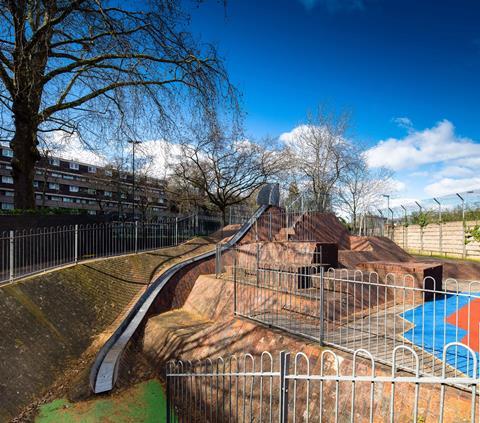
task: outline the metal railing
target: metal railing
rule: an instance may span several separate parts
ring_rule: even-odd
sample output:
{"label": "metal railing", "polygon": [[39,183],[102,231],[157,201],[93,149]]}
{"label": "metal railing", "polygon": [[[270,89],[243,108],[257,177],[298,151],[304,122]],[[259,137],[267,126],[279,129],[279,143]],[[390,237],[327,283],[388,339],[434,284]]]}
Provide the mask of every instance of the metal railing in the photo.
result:
{"label": "metal railing", "polygon": [[330,238],[328,234],[332,234],[332,240],[342,236],[342,232],[347,236],[347,229],[332,215],[316,211],[289,211],[275,208],[269,210],[260,217],[256,223],[254,228],[256,241],[312,241],[325,240],[325,238]]}
{"label": "metal railing", "polygon": [[[299,421],[342,422],[346,421],[425,422],[477,421],[477,387],[480,381],[476,376],[447,376],[446,358],[452,349],[463,349],[472,356],[473,374],[477,375],[477,359],[471,348],[463,344],[451,343],[444,347],[442,354],[444,358],[441,375],[426,377],[420,374],[418,353],[409,346],[396,346],[391,353],[390,360],[393,364],[391,371],[380,369],[372,354],[364,349],[355,350],[348,366],[343,365],[344,359],[330,350],[323,350],[315,361],[302,352],[295,353],[292,361],[290,353],[282,351],[276,361],[268,351],[258,356],[244,354],[240,357],[209,359],[202,361],[189,361],[173,360],[167,364],[167,422],[294,422]],[[412,375],[399,372],[397,364],[399,355],[408,355],[416,365]],[[448,387],[446,385],[460,386],[464,391]]]}
{"label": "metal railing", "polygon": [[192,215],[187,217],[177,218],[164,218],[159,223],[122,222],[92,225],[76,225],[11,231],[0,233],[0,283],[9,281],[50,269],[91,259],[139,252],[174,246],[184,242],[196,236],[209,235],[221,228],[221,219],[215,216]]}
{"label": "metal railing", "polygon": [[[376,360],[391,366],[389,359],[392,350],[399,346],[408,346],[414,349],[418,355],[420,372],[425,375],[438,375],[442,367],[442,352],[445,345],[452,342],[463,342],[474,350],[477,355],[480,350],[480,339],[478,325],[480,321],[480,282],[459,282],[453,279],[442,280],[437,276],[422,277],[420,273],[412,275],[341,269],[324,271],[321,261],[312,253],[294,263],[285,260],[281,264],[258,260],[254,251],[244,246],[223,253],[222,260],[218,265],[217,275],[234,281],[234,314],[350,352],[360,348],[368,349]],[[448,356],[448,365],[452,372],[470,374],[473,369],[471,359],[460,351],[453,351]],[[399,360],[398,364],[403,370],[414,371],[414,363],[406,359]]]}

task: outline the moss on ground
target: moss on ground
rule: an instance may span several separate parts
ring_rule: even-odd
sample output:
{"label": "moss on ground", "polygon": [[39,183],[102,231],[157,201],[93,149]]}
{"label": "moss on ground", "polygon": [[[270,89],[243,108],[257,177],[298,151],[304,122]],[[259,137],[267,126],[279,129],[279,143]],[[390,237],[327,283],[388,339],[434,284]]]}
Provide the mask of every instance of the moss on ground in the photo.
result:
{"label": "moss on ground", "polygon": [[58,399],[42,406],[35,420],[36,423],[95,423],[99,422],[132,423],[149,423],[165,421],[166,411],[166,401],[164,392],[158,380],[151,380],[132,387],[115,395],[78,403],[72,403],[65,399]]}

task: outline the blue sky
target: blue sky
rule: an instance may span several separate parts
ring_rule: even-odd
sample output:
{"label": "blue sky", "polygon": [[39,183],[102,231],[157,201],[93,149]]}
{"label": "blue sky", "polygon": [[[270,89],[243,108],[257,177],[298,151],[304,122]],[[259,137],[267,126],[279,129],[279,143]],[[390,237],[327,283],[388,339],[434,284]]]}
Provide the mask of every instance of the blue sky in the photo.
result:
{"label": "blue sky", "polygon": [[206,41],[215,43],[225,59],[231,79],[243,92],[247,132],[254,137],[275,136],[291,131],[303,121],[307,112],[324,102],[337,109],[347,108],[353,110],[354,124],[352,136],[371,148],[370,154],[372,166],[383,164],[396,170],[396,179],[402,182],[397,197],[420,198],[480,187],[480,177],[476,176],[480,158],[480,104],[480,1],[368,0],[228,0],[226,11],[221,3],[209,1],[191,9],[193,30]]}

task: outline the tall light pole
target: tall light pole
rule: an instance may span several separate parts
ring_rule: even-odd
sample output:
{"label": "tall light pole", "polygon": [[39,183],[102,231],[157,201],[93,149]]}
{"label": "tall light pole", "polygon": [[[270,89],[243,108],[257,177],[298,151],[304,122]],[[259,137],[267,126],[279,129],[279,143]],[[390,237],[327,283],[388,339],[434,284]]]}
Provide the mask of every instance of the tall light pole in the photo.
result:
{"label": "tall light pole", "polygon": [[135,140],[128,140],[128,143],[132,145],[132,199],[133,217],[134,221],[135,219],[135,169],[135,146],[141,143],[141,141]]}

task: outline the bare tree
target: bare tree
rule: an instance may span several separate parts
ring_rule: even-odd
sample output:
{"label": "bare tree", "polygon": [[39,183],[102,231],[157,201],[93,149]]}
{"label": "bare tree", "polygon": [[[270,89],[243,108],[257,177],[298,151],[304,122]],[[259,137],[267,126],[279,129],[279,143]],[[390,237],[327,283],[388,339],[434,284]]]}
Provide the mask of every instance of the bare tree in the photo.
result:
{"label": "bare tree", "polygon": [[[40,157],[38,145],[43,135],[59,130],[81,135],[87,143],[90,132],[103,129],[110,130],[113,121],[124,124],[132,113],[148,116],[148,128],[167,127],[173,123],[178,114],[188,108],[207,110],[210,114],[220,100],[235,99],[234,91],[229,83],[221,61],[212,46],[199,45],[187,30],[188,17],[181,9],[177,0],[153,0],[149,2],[115,2],[108,0],[2,0],[0,6],[0,134],[9,137],[14,154],[12,162],[15,193],[15,208],[35,208],[33,187],[34,167]],[[228,105],[235,107],[235,100]]]}
{"label": "bare tree", "polygon": [[325,106],[320,106],[316,115],[309,115],[307,123],[296,128],[287,143],[292,159],[290,163],[293,172],[298,172],[300,185],[312,192],[314,206],[319,211],[326,211],[331,204],[333,191],[343,172],[349,167],[352,162],[351,146],[346,137],[350,121],[350,115],[345,112],[337,115],[328,111]]}
{"label": "bare tree", "polygon": [[176,178],[193,187],[196,192],[205,195],[209,202],[221,212],[224,224],[226,220],[226,211],[229,206],[240,204],[251,197],[253,193],[265,183],[275,177],[284,166],[284,157],[280,152],[271,148],[272,142],[268,147],[249,141],[240,141],[237,135],[233,134],[228,136],[217,128],[209,132],[204,138],[197,134],[196,141],[182,144],[182,155],[174,168]]}
{"label": "bare tree", "polygon": [[391,182],[392,172],[384,168],[374,170],[369,168],[367,164],[362,150],[358,148],[354,150],[356,159],[342,172],[335,196],[336,206],[350,217],[352,230],[355,234],[358,229],[360,215],[376,209],[375,208],[380,202],[382,193],[392,191]]}

